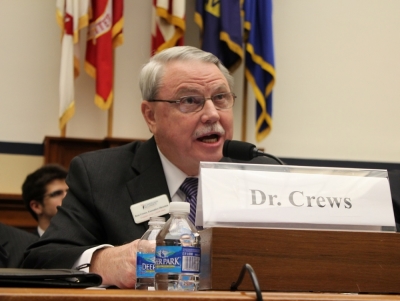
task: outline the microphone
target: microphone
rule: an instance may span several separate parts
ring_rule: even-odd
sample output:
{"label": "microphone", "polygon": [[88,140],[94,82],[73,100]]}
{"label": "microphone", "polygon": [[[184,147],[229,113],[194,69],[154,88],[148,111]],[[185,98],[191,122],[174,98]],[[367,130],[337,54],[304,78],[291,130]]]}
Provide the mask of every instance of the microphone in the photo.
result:
{"label": "microphone", "polygon": [[255,145],[251,144],[251,143],[233,140],[225,140],[223,147],[223,156],[238,160],[247,161],[251,160],[256,157],[263,156],[271,158],[278,162],[279,164],[284,165],[284,162],[278,158],[270,154],[265,153],[257,149]]}

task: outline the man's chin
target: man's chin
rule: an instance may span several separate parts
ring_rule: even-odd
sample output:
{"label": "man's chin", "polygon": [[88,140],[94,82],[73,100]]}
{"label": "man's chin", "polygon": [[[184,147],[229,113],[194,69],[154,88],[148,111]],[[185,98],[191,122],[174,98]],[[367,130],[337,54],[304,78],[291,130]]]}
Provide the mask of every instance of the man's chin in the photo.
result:
{"label": "man's chin", "polygon": [[214,155],[203,156],[200,158],[200,162],[218,162],[222,159],[222,155],[218,154]]}

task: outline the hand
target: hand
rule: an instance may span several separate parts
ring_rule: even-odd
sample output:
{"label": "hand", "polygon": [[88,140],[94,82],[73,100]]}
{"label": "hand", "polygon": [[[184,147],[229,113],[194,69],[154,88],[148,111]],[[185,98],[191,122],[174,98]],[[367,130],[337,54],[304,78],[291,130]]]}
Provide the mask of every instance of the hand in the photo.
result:
{"label": "hand", "polygon": [[120,288],[134,288],[136,283],[136,259],[137,247],[139,240],[136,240],[132,242],[121,246],[99,249],[93,254],[89,271],[100,275],[103,278],[102,285],[114,285]]}

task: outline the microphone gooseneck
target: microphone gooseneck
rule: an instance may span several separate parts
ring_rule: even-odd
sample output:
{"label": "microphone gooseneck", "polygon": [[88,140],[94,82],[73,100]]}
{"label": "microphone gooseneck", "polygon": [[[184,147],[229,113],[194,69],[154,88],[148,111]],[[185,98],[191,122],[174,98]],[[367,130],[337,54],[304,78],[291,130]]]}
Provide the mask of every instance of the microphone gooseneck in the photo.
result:
{"label": "microphone gooseneck", "polygon": [[257,149],[256,146],[250,143],[241,141],[233,140],[225,140],[223,147],[223,156],[233,159],[245,161],[249,161],[256,157],[261,156],[265,156],[273,159],[279,163],[279,164],[284,165],[284,163],[278,158],[272,155],[263,152]]}

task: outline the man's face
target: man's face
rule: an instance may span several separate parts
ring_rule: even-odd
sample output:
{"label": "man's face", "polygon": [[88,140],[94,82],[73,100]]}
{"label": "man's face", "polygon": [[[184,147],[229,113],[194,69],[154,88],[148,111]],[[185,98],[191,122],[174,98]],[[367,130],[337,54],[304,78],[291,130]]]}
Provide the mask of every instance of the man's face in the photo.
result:
{"label": "man's face", "polygon": [[[200,161],[219,161],[222,157],[222,149],[225,140],[233,138],[233,109],[223,110],[217,110],[211,100],[207,99],[202,110],[198,112],[182,113],[179,109],[179,105],[162,102],[142,102],[142,112],[151,131],[154,135],[158,146],[163,154],[175,165],[189,176],[198,175]],[[156,99],[169,100],[176,100],[183,96],[200,95],[208,98],[219,93],[230,92],[228,83],[218,67],[211,63],[195,62],[181,62],[177,61],[166,64],[161,82],[161,86]]]}
{"label": "man's face", "polygon": [[57,206],[61,206],[63,198],[65,197],[68,187],[64,179],[55,179],[46,185],[46,192],[43,199],[42,214],[42,218],[50,220],[57,212]]}

